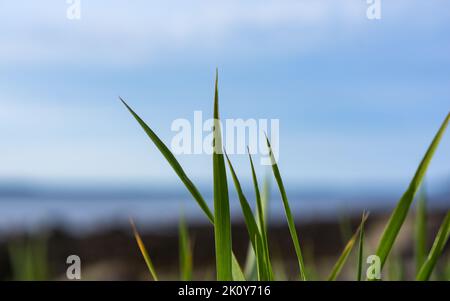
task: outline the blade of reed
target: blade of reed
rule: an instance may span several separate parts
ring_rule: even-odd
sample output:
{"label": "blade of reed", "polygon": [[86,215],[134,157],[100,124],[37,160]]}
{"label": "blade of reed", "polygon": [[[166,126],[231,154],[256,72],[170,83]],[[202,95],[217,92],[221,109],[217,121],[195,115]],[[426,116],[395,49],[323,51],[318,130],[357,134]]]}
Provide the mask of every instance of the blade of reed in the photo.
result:
{"label": "blade of reed", "polygon": [[262,240],[255,237],[255,251],[257,260],[256,261],[257,273],[258,277],[257,281],[264,281],[267,276],[267,274],[264,261],[265,257],[263,251]]}
{"label": "blade of reed", "polygon": [[181,280],[186,281],[191,281],[192,279],[193,262],[191,240],[190,242],[187,226],[185,220],[183,216],[181,216],[179,224],[179,250],[180,272],[180,276]]}
{"label": "blade of reed", "polygon": [[427,216],[427,212],[426,205],[427,207],[426,193],[423,185],[421,191],[417,204],[415,218],[415,252],[416,274],[418,273],[425,260],[426,256],[426,246]]}
{"label": "blade of reed", "polygon": [[222,152],[222,145],[221,128],[219,115],[218,98],[218,71],[216,70],[215,92],[214,99],[214,118],[213,141],[213,172],[214,194],[214,228],[215,236],[216,264],[217,280],[222,281],[228,281],[232,280],[232,263],[231,254],[232,246],[230,213],[227,180],[224,158]]}
{"label": "blade of reed", "polygon": [[441,225],[429,254],[416,277],[416,280],[421,281],[425,281],[429,279],[431,275],[439,257],[442,253],[450,235],[450,211],[448,211]]}
{"label": "blade of reed", "polygon": [[361,281],[362,277],[363,260],[364,254],[364,249],[365,229],[365,225],[364,216],[365,212],[364,211],[361,223],[361,229],[359,235],[359,245],[358,249],[357,268],[357,281]]}
{"label": "blade of reed", "polygon": [[130,222],[136,241],[138,246],[147,266],[150,273],[150,274],[155,281],[158,281],[158,277],[155,269],[151,259],[147,250],[135,225],[134,221],[130,218]]}
{"label": "blade of reed", "polygon": [[250,240],[251,244],[255,249],[256,245],[255,240],[260,236],[257,223],[253,214],[253,212],[244,194],[243,193],[242,188],[236,174],[231,162],[227,154],[225,152],[225,156],[227,160],[230,171],[238,196],[246,225]]}
{"label": "blade of reed", "polygon": [[[197,188],[193,183],[188,177],[179,163],[169,149],[141,118],[135,113],[132,109],[123,99],[119,97],[121,101],[143,129],[147,135],[166,159],[190,193],[197,202],[211,223],[214,225],[214,216],[203,197]],[[233,253],[232,265],[234,280],[241,281],[245,280],[242,270],[234,254]]]}
{"label": "blade of reed", "polygon": [[270,142],[266,135],[266,140],[270,155],[271,159],[273,173],[280,191],[284,207],[288,225],[291,236],[294,246],[298,261],[299,268],[300,278],[305,281],[306,277],[304,263],[299,241],[293,218],[287,197],[281,176],[279,171],[278,166],[274,157]]}
{"label": "blade of reed", "polygon": [[[258,226],[255,219],[251,208],[244,194],[243,193],[241,185],[238,179],[234,169],[228,156],[224,151],[232,177],[238,196],[241,206],[250,240],[250,248],[252,252],[256,249],[256,240],[261,240],[261,235],[258,229]],[[263,279],[268,280],[267,271],[265,270],[265,266],[263,262],[260,262],[260,268],[259,273],[262,273],[258,277]],[[262,261],[264,258],[257,257],[259,261]]]}
{"label": "blade of reed", "polygon": [[267,272],[269,282],[273,280],[273,271],[270,259],[268,243],[266,224],[265,219],[264,210],[259,189],[255,170],[249,148],[248,152],[252,173],[252,177],[254,186],[257,209],[258,214],[257,214],[259,221],[261,238],[262,244],[262,252],[264,256],[265,260],[266,267],[265,268]]}
{"label": "blade of reed", "polygon": [[334,266],[328,278],[328,281],[335,281],[339,275],[351,252],[359,236],[361,229],[363,228],[368,216],[367,214],[363,214],[362,220],[359,226],[356,231],[350,239],[346,245],[341,255]]}
{"label": "blade of reed", "polygon": [[[256,262],[256,258],[253,245],[252,246],[251,241],[248,247],[245,264],[245,274],[248,280],[256,280],[257,278]],[[268,206],[270,191],[270,182],[267,176],[266,176],[263,183],[263,188],[261,196],[263,211],[265,225],[264,226],[267,230]],[[258,216],[258,212],[255,213],[255,218],[258,224],[259,217]],[[276,274],[279,275],[279,273]]]}
{"label": "blade of reed", "polygon": [[214,216],[203,197],[201,195],[198,189],[188,177],[181,166],[172,153],[168,148],[160,139],[150,128],[131,108],[123,99],[119,97],[121,101],[136,120],[140,125],[148,136],[153,142],[158,149],[166,159],[167,161],[172,167],[180,179],[204,212],[210,221],[214,224]]}
{"label": "blade of reed", "polygon": [[381,267],[383,267],[390,252],[397,236],[405,220],[411,204],[422,182],[430,162],[448,125],[450,117],[449,113],[433,140],[419,166],[408,188],[400,200],[392,213],[379,242],[376,253],[379,257],[381,262]]}

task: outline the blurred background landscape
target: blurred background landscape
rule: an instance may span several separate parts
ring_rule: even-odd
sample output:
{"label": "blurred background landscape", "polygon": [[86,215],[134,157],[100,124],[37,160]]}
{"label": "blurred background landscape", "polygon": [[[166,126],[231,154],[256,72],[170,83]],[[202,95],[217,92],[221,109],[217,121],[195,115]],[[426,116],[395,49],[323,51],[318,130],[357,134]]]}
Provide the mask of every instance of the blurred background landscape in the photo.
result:
{"label": "blurred background landscape", "polygon": [[[184,214],[194,243],[194,263],[197,279],[210,279],[214,274],[213,229],[171,168],[117,99],[123,96],[168,145],[175,133],[169,127],[176,118],[193,119],[194,110],[202,110],[206,120],[212,116],[214,70],[219,67],[221,118],[280,119],[279,165],[306,252],[305,259],[318,279],[324,266],[327,271],[359,222],[363,209],[369,210],[368,239],[376,241],[388,215],[406,188],[430,142],[450,108],[450,4],[446,1],[382,1],[381,20],[369,20],[366,15],[367,1],[164,1],[81,1],[81,19],[69,20],[66,14],[69,4],[64,1],[17,0],[0,2],[0,279],[65,279],[66,257],[74,253],[81,257],[83,279],[104,280],[147,279],[146,268],[134,241],[128,219],[133,217],[154,259],[156,267],[167,280],[177,277],[178,244],[177,231],[179,217]],[[440,145],[427,173],[426,186],[430,244],[446,211],[450,209],[450,140],[447,134]],[[277,187],[268,179],[270,185],[269,237],[279,249],[271,251],[280,262],[279,268],[288,280],[296,275],[289,262],[295,260]],[[212,161],[209,155],[179,155],[178,160],[212,205]],[[413,219],[409,219],[396,247],[398,262],[393,262],[389,273],[411,275],[413,256]],[[234,248],[239,260],[245,261],[248,240],[236,194],[230,184]],[[246,155],[232,155],[232,160],[246,194],[252,202],[251,173]],[[449,247],[435,274],[450,275]],[[261,183],[272,175],[267,167],[256,165]],[[28,262],[39,262],[41,267],[30,268]]]}

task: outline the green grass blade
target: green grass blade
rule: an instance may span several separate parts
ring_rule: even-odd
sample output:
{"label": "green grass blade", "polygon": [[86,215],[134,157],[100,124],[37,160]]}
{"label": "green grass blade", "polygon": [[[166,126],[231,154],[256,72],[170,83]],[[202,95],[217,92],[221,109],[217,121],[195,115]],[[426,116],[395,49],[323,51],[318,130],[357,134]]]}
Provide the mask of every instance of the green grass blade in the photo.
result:
{"label": "green grass blade", "polygon": [[262,248],[262,252],[264,256],[265,265],[266,263],[265,269],[269,278],[268,277],[269,282],[273,280],[273,273],[272,266],[270,260],[269,250],[268,243],[264,210],[259,189],[255,170],[251,155],[248,148],[249,157],[252,173],[252,177],[254,186],[257,208],[259,223],[260,227],[259,228],[261,236]]}
{"label": "green grass blade", "polygon": [[269,139],[268,139],[266,135],[266,140],[270,155],[271,156],[272,170],[278,186],[279,188],[283,203],[288,224],[289,229],[294,246],[298,261],[300,277],[302,280],[306,280],[305,268],[304,265],[303,258],[298,237],[293,218],[287,197],[281,176],[276,162],[274,157]]}
{"label": "green grass blade", "polygon": [[193,262],[192,251],[191,240],[190,242],[187,226],[184,217],[182,216],[179,223],[179,249],[180,271],[180,278],[184,281],[191,281],[192,279]]}
{"label": "green grass blade", "polygon": [[149,271],[151,276],[152,276],[155,281],[158,281],[158,277],[155,269],[151,259],[147,250],[142,240],[140,235],[137,230],[137,229],[132,219],[130,217],[130,222],[136,241],[140,251],[144,259]]}
{"label": "green grass blade", "polygon": [[381,265],[383,267],[390,252],[397,236],[405,220],[416,193],[419,188],[424,177],[429,164],[437,148],[448,125],[450,117],[449,113],[433,140],[419,166],[408,188],[402,197],[391,215],[389,220],[380,239],[376,254],[380,257]]}
{"label": "green grass blade", "polygon": [[267,269],[266,269],[264,260],[265,258],[263,251],[262,240],[255,237],[255,241],[256,245],[255,247],[256,259],[256,265],[257,269],[258,281],[265,281],[267,277]]}
{"label": "green grass blade", "polygon": [[355,232],[346,245],[338,260],[332,270],[328,278],[328,281],[335,281],[339,275],[351,252],[359,236],[359,234],[362,228],[363,228],[368,216],[367,214],[363,214],[362,220],[361,223]]}
{"label": "green grass blade", "polygon": [[251,244],[255,250],[256,245],[255,238],[261,237],[259,232],[257,223],[253,214],[253,212],[244,194],[243,193],[242,188],[236,174],[231,162],[227,154],[225,154],[235,187],[237,192],[244,218],[251,243]]}
{"label": "green grass blade", "polygon": [[416,280],[423,281],[428,280],[436,264],[438,259],[442,252],[449,238],[450,234],[450,211],[448,211],[444,220],[437,234],[434,242],[430,252],[428,256],[416,277]]}
{"label": "green grass blade", "polygon": [[[180,179],[191,194],[212,224],[214,225],[214,216],[212,212],[204,199],[197,188],[193,183],[188,177],[175,157],[164,143],[160,139],[150,128],[132,109],[122,98],[119,98],[131,114],[141,126],[146,134],[152,141],[158,149],[163,155],[174,170]],[[235,280],[245,280],[243,277],[243,273],[233,253],[233,275],[235,276]]]}
{"label": "green grass blade", "polygon": [[[257,279],[256,258],[254,248],[250,241],[247,252],[245,267],[245,274],[248,279],[255,280]],[[268,206],[270,197],[270,182],[267,176],[266,176],[263,183],[263,187],[261,196],[264,218],[265,225],[264,226],[267,230],[268,218]],[[255,218],[258,224],[259,217],[256,211]],[[257,226],[260,227],[260,225]]]}
{"label": "green grass blade", "polygon": [[214,219],[213,215],[206,202],[195,185],[193,183],[188,177],[181,166],[167,146],[163,143],[160,139],[150,128],[131,108],[122,98],[119,98],[128,110],[137,121],[143,129],[148,136],[153,142],[158,149],[163,155],[174,170],[180,179],[197,202],[208,218],[214,224]]}
{"label": "green grass blade", "polygon": [[365,229],[365,224],[364,217],[365,213],[363,213],[363,216],[361,224],[361,229],[359,235],[359,246],[358,250],[357,267],[357,281],[361,281],[362,277],[363,262],[364,256],[364,249]]}
{"label": "green grass blade", "polygon": [[[226,157],[233,180],[238,196],[241,206],[250,240],[250,252],[255,252],[252,250],[256,250],[256,240],[260,240],[261,238],[260,232],[259,232],[257,223],[255,219],[251,208],[244,194],[243,193],[242,188],[229,158],[225,152],[225,157]],[[268,280],[267,273],[263,270],[264,266],[261,264],[260,274],[261,272],[260,278]],[[259,257],[258,260],[262,260]]]}
{"label": "green grass blade", "polygon": [[425,260],[426,256],[426,241],[427,223],[426,194],[424,188],[422,187],[420,195],[417,204],[415,218],[415,253],[416,269],[416,273],[418,273]]}
{"label": "green grass blade", "polygon": [[215,238],[216,264],[217,280],[222,281],[228,281],[232,280],[232,254],[231,227],[229,201],[226,172],[223,153],[222,152],[222,142],[218,103],[218,72],[216,71],[215,93],[214,100],[214,114],[213,147],[213,171],[214,193],[214,226]]}

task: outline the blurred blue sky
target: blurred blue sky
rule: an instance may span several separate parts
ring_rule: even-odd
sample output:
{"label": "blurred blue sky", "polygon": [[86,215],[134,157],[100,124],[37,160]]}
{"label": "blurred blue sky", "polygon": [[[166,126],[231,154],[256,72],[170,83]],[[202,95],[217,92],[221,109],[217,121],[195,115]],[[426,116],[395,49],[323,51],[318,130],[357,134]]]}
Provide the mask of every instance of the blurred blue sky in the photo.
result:
{"label": "blurred blue sky", "polygon": [[[215,67],[219,68],[222,118],[280,118],[280,169],[287,181],[301,184],[334,183],[346,185],[369,185],[373,183],[406,184],[450,107],[450,2],[445,0],[422,1],[412,0],[382,1],[382,19],[375,21],[366,19],[367,1],[354,0],[342,1],[141,1],[81,0],[81,20],[73,21],[66,19],[66,1],[0,1],[0,179],[19,179],[48,182],[146,182],[157,183],[177,181],[175,174],[118,101],[119,94],[169,143],[174,134],[170,130],[171,122],[177,118],[193,119],[193,110],[204,110],[204,115],[212,114],[213,79]],[[178,157],[195,181],[210,182],[211,158],[205,155]],[[430,169],[430,178],[441,181],[450,175],[450,138],[447,134]],[[233,156],[239,175],[244,178],[250,176],[245,156]]]}

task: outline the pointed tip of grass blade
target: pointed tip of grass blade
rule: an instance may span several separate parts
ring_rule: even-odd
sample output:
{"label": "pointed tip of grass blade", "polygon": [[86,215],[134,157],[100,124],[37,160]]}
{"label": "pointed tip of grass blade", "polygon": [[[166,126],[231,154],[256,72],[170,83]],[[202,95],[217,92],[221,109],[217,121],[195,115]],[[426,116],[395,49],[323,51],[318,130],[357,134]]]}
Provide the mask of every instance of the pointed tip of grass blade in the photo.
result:
{"label": "pointed tip of grass blade", "polygon": [[231,225],[229,199],[228,193],[227,178],[225,166],[224,157],[221,152],[222,148],[222,141],[220,124],[219,119],[218,96],[218,75],[216,74],[214,101],[214,122],[213,139],[214,143],[213,148],[213,163],[214,209],[214,220],[216,264],[217,279],[221,281],[229,281],[233,279],[232,264],[232,252],[231,229]]}
{"label": "pointed tip of grass blade", "polygon": [[151,259],[146,248],[138,231],[132,218],[130,216],[129,221],[133,231],[134,236],[141,253],[145,261],[151,276],[152,276],[155,281],[158,281],[158,277],[157,275]]}
{"label": "pointed tip of grass blade", "polygon": [[450,120],[450,113],[449,113],[436,134],[427,150],[416,171],[414,176],[405,192],[395,207],[383,232],[377,249],[376,254],[380,259],[381,263],[381,267],[383,267],[401,228],[409,211],[410,207],[421,184],[425,175],[432,158],[442,138]]}

